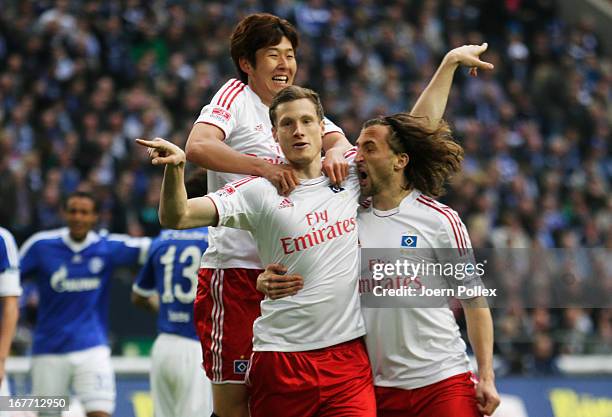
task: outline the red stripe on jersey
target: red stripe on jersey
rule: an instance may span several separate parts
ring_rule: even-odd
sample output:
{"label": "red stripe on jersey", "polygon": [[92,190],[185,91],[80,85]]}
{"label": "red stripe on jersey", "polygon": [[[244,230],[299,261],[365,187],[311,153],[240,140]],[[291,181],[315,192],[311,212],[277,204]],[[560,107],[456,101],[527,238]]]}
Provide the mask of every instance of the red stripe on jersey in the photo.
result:
{"label": "red stripe on jersey", "polygon": [[240,81],[236,79],[232,79],[226,83],[226,86],[221,93],[217,102],[217,105],[221,106],[221,103],[224,97],[228,92],[234,88],[237,83],[240,83]]}
{"label": "red stripe on jersey", "polygon": [[460,255],[463,255],[463,249],[459,239],[457,233],[454,222],[451,219],[447,212],[425,200],[422,200],[420,196],[415,200],[417,201],[431,208],[432,208],[445,216],[449,222],[453,231],[458,249]]}
{"label": "red stripe on jersey", "polygon": [[347,158],[356,155],[357,151],[356,147],[352,147],[343,154],[344,157]]}
{"label": "red stripe on jersey", "polygon": [[461,222],[456,213],[449,207],[425,195],[420,195],[424,200],[428,201],[433,204],[440,208],[450,215],[453,222],[457,228],[458,232],[459,239],[461,243],[460,247],[467,248],[467,243],[466,245],[467,240],[464,234],[463,229],[461,226]]}
{"label": "red stripe on jersey", "polygon": [[249,176],[242,179],[238,180],[230,184],[235,188],[237,188],[255,179],[260,178],[256,176]]}
{"label": "red stripe on jersey", "polygon": [[223,285],[223,270],[215,270],[211,279],[211,292],[213,300],[212,318],[211,349],[213,360],[212,369],[213,379],[216,383],[222,380],[222,351],[223,329],[223,318],[224,314],[223,307],[223,295],[222,291]]}
{"label": "red stripe on jersey", "polygon": [[467,239],[464,232],[462,227],[462,223],[459,218],[456,212],[449,207],[425,195],[421,195],[420,197],[429,202],[435,205],[443,210],[449,214],[458,230],[459,238],[461,242],[461,246],[467,250]]}
{"label": "red stripe on jersey", "polygon": [[233,88],[226,94],[221,106],[228,110],[229,110],[229,105],[225,104],[227,103],[229,98],[232,97],[230,104],[233,102],[233,98],[234,100],[236,94],[240,93],[244,88],[244,84],[240,82],[236,83]]}
{"label": "red stripe on jersey", "polygon": [[462,223],[458,216],[456,212],[452,211],[452,209],[448,209],[447,212],[453,216],[456,222],[458,228],[460,232],[460,237],[463,243],[463,247],[467,249],[468,245],[467,244],[467,240],[466,235],[462,226]]}
{"label": "red stripe on jersey", "polygon": [[359,204],[364,208],[368,208],[370,207],[372,203],[372,199],[371,197],[367,197],[367,198],[361,201],[360,202]]}
{"label": "red stripe on jersey", "polygon": [[237,92],[236,90],[236,92],[230,100],[226,108],[229,110],[233,102],[238,95],[244,90],[245,86],[244,83]]}

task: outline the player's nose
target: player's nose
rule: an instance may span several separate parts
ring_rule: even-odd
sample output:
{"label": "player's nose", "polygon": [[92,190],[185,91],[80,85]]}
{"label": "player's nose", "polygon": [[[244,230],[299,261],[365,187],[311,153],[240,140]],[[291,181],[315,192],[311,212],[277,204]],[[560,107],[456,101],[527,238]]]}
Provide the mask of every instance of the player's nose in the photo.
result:
{"label": "player's nose", "polygon": [[288,61],[287,57],[281,54],[278,60],[278,68],[282,68],[281,69],[289,67],[288,66]]}
{"label": "player's nose", "polygon": [[358,147],[354,160],[356,162],[363,162],[364,160],[363,155],[360,149]]}

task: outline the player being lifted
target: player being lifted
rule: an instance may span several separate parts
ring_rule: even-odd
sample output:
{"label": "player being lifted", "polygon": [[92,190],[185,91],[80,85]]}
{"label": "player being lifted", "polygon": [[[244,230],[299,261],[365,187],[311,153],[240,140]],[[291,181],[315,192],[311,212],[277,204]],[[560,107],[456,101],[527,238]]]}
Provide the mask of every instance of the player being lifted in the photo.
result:
{"label": "player being lifted", "polygon": [[[158,334],[151,352],[151,366],[150,379],[155,417],[209,416],[212,411],[212,397],[210,381],[195,364],[200,363],[201,351],[193,320],[193,303],[196,293],[198,270],[201,256],[208,246],[208,229],[204,227],[184,231],[164,230],[152,242],[147,259],[133,286],[132,301],[136,304],[158,313]],[[198,169],[185,183],[188,197],[196,197],[206,194],[206,173]]]}
{"label": "player being lifted", "polygon": [[[108,417],[114,412],[116,394],[114,372],[112,368],[107,336],[110,281],[115,268],[124,265],[135,265],[144,261],[150,242],[149,238],[132,238],[126,235],[103,235],[93,231],[98,219],[98,204],[93,195],[86,192],[78,191],[69,195],[65,201],[63,209],[67,227],[59,229],[36,233],[25,242],[20,251],[22,276],[33,275],[37,280],[40,300],[33,342],[32,373],[33,395],[48,396],[69,396],[71,386],[83,405],[88,417]],[[60,415],[52,413],[45,414],[40,415]]]}
{"label": "player being lifted", "polygon": [[[240,79],[230,79],[215,95],[209,105],[205,106],[193,127],[186,146],[187,159],[208,169],[208,189],[214,191],[233,181],[252,175],[264,177],[277,187],[280,193],[286,195],[299,183],[291,167],[279,164],[285,160],[273,136],[268,112],[273,96],[283,88],[292,84],[297,71],[298,33],[288,21],[269,14],[260,13],[247,16],[237,25],[231,37],[230,52]],[[204,368],[213,385],[214,411],[222,417],[248,417],[247,394],[244,385],[245,374],[252,349],[252,323],[259,314],[259,306],[262,296],[255,288],[256,279],[262,268],[253,238],[248,232],[221,226],[209,229],[209,247],[202,260],[195,306],[195,319],[202,346]],[[348,166],[341,154],[351,147],[340,129],[325,118],[322,147],[326,154],[323,170],[335,184],[348,174]]]}

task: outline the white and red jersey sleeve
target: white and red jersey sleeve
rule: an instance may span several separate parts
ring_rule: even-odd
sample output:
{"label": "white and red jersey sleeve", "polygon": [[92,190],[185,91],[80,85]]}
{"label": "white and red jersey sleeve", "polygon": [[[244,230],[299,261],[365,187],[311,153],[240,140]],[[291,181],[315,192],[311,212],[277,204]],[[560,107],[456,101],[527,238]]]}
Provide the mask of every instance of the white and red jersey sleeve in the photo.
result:
{"label": "white and red jersey sleeve", "polygon": [[[420,193],[415,202],[422,205],[430,209],[432,215],[438,218],[439,224],[439,230],[432,237],[433,248],[438,262],[442,264],[452,264],[463,269],[468,265],[476,265],[475,259],[470,238],[466,227],[456,211],[445,205],[438,202]],[[472,273],[463,273],[458,277],[448,277],[447,281],[450,287],[455,289],[455,297],[464,299],[471,298],[467,293],[459,295],[457,289],[460,285],[469,288],[479,287],[483,285],[482,281],[475,271],[476,270],[469,269]]]}
{"label": "white and red jersey sleeve", "polygon": [[328,135],[327,134],[336,132],[341,134],[344,135],[344,133],[342,129],[326,117],[325,116],[323,120],[324,122],[324,135]]}
{"label": "white and red jersey sleeve", "polygon": [[226,139],[230,137],[240,119],[240,113],[242,109],[242,93],[247,85],[236,79],[230,79],[215,95],[209,104],[204,107],[195,123],[206,123],[217,127],[223,131]]}
{"label": "white and red jersey sleeve", "polygon": [[421,193],[416,200],[423,205],[430,208],[433,213],[437,213],[440,223],[440,229],[435,236],[435,248],[456,248],[458,256],[463,257],[470,253],[472,248],[467,229],[456,211]]}
{"label": "white and red jersey sleeve", "polygon": [[223,226],[250,231],[254,231],[261,216],[264,206],[265,199],[270,190],[269,184],[264,184],[265,179],[259,177],[249,176],[226,185],[217,191],[207,195],[214,203],[217,209],[219,220],[218,226]]}

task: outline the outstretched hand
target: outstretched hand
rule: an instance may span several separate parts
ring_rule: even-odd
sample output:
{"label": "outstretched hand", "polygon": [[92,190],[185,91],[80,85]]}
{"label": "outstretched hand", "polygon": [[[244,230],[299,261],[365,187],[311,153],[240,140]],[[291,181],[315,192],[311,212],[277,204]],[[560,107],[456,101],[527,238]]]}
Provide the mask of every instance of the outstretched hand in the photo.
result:
{"label": "outstretched hand", "polygon": [[161,138],[156,138],[153,140],[135,139],[137,144],[147,147],[147,149],[153,165],[174,165],[185,164],[186,158],[184,151],[174,144]]}
{"label": "outstretched hand", "polygon": [[490,70],[494,69],[494,65],[480,59],[480,55],[484,53],[488,47],[487,42],[480,45],[463,45],[452,50],[447,53],[447,58],[459,65],[470,67],[469,75],[476,76],[478,69],[485,70]]}

